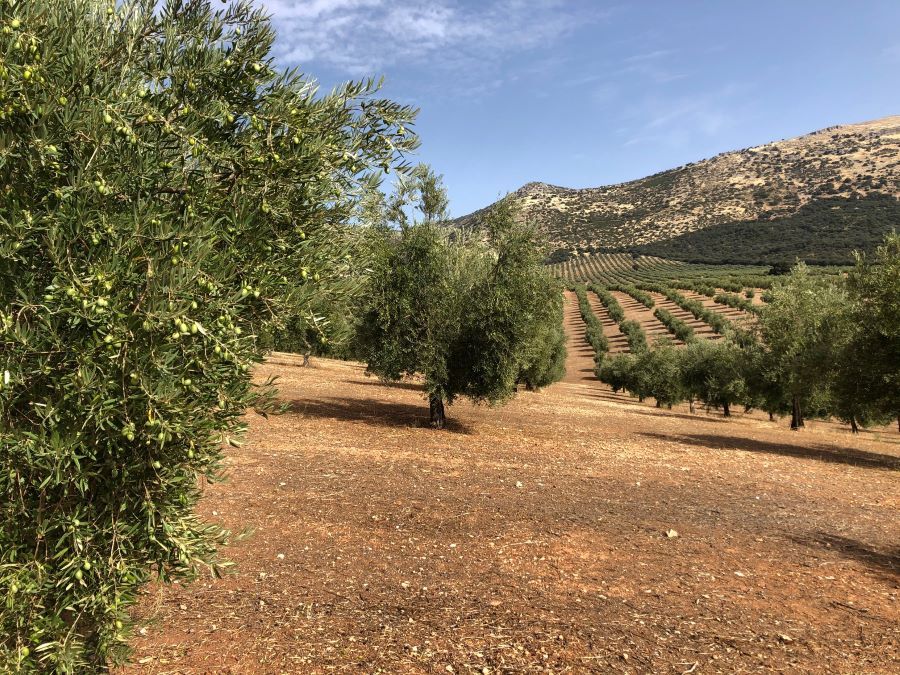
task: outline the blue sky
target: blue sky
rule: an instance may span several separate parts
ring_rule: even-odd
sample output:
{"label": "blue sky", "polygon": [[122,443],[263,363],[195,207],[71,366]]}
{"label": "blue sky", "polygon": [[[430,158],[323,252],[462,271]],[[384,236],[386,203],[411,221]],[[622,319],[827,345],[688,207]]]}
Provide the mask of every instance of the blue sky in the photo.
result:
{"label": "blue sky", "polygon": [[566,0],[263,0],[278,28],[277,59],[281,65],[300,65],[328,88],[338,82],[368,75],[386,76],[385,95],[422,108],[416,128],[423,142],[415,160],[427,162],[445,177],[453,215],[464,215],[533,180],[571,187],[591,187],[633,179],[722,152],[794,136],[828,126],[900,114],[900,0],[709,0],[652,0],[624,2]]}

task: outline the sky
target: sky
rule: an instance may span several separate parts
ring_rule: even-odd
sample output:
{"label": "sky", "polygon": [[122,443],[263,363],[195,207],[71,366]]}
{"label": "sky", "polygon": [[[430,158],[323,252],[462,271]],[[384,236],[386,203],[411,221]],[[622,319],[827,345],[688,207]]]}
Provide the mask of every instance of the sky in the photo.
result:
{"label": "sky", "polygon": [[728,151],[804,134],[825,127],[900,114],[900,0],[636,0],[613,2],[598,0],[262,0],[277,27],[276,62],[282,66],[299,66],[328,89],[338,83],[373,75],[385,76],[384,96],[421,109],[414,128],[423,142],[412,161],[428,163],[445,178],[452,216],[465,215],[534,180],[577,189],[626,181]]}

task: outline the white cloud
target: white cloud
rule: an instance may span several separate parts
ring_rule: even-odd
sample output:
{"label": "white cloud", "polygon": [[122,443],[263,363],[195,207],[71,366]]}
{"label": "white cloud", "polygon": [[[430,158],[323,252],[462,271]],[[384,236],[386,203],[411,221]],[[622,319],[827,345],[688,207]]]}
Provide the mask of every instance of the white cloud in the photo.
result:
{"label": "white cloud", "polygon": [[646,143],[663,144],[672,147],[678,147],[707,139],[719,137],[722,133],[739,125],[750,91],[748,86],[740,83],[727,83],[717,89],[691,96],[657,97],[646,99],[632,109],[630,116],[638,122],[636,129],[632,127],[627,133],[631,136],[623,142],[623,147]]}
{"label": "white cloud", "polygon": [[882,54],[885,59],[891,62],[900,62],[900,43],[887,47],[882,50]]}
{"label": "white cloud", "polygon": [[605,18],[609,14],[590,0],[497,0],[467,4],[454,0],[262,0],[278,28],[277,57],[286,64],[322,64],[352,76],[374,73],[397,64],[422,64],[452,68],[479,69],[508,55],[552,44],[576,29]]}

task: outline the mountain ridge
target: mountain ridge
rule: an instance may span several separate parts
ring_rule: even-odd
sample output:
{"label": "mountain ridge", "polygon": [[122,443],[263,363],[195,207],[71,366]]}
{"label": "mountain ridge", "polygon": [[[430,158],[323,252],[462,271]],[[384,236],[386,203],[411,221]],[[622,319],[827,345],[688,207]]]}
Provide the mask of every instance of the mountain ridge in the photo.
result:
{"label": "mountain ridge", "polygon": [[[828,205],[857,202],[874,196],[900,198],[900,114],[867,121],[827,127],[807,134],[722,153],[627,182],[591,188],[568,188],[533,180],[509,195],[519,206],[521,217],[539,222],[559,258],[585,251],[631,249],[690,235],[720,225],[770,221],[792,217],[810,204],[826,204],[817,210],[827,212]],[[485,209],[454,220],[457,224],[468,224]]]}

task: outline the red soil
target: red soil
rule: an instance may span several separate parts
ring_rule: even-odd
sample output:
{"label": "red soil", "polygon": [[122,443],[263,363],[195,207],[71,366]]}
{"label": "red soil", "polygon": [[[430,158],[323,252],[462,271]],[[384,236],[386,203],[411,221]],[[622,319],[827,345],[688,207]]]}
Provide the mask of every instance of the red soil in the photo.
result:
{"label": "red soil", "polygon": [[[299,360],[281,354],[259,369],[259,378],[277,374],[290,412],[266,420],[252,413],[247,445],[229,451],[231,481],[208,487],[201,510],[206,517],[248,534],[224,551],[237,565],[227,578],[151,589],[136,613],[141,631],[129,673],[464,673],[536,672],[707,673],[764,672],[900,673],[900,439],[894,431],[865,432],[855,437],[835,425],[812,422],[798,434],[752,415],[733,418],[662,410],[614,394],[583,371],[587,355],[570,345],[571,375],[541,393],[523,393],[499,410],[460,402],[450,408],[451,429],[439,433],[426,427],[427,406],[415,381],[389,387],[365,376],[360,365],[315,359],[311,368],[295,367]],[[569,335],[577,336],[580,320],[569,299],[566,318]]]}

